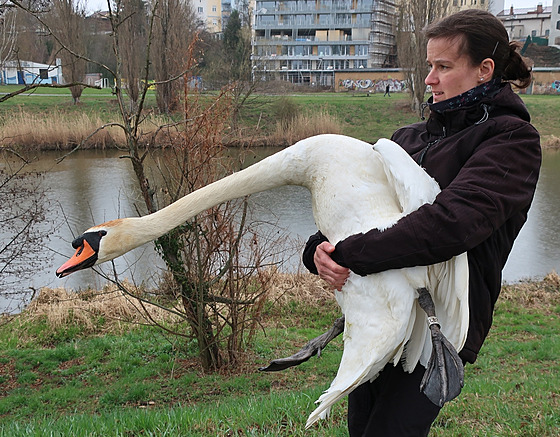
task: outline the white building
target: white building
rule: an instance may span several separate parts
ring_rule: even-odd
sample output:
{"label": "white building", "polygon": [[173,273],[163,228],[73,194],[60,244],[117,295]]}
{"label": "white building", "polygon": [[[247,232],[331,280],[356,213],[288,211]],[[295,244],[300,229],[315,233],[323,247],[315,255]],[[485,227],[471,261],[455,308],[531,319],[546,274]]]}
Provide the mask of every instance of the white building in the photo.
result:
{"label": "white building", "polygon": [[549,45],[555,45],[560,46],[560,0],[553,0],[551,15],[551,22],[549,40]]}
{"label": "white building", "polygon": [[64,83],[62,72],[62,68],[60,59],[56,59],[56,65],[43,64],[30,61],[7,61],[0,72],[0,83],[5,84],[38,84],[36,83],[49,84]]}
{"label": "white building", "polygon": [[217,33],[222,32],[222,5],[221,0],[193,0],[192,3],[199,19],[203,22],[207,30],[212,33]]}
{"label": "white building", "polygon": [[[504,24],[508,32],[510,39],[517,40],[525,40],[528,36],[544,38],[548,38],[551,32],[551,12],[554,6],[543,7],[541,3],[534,8],[516,8],[512,7],[501,12],[497,16]],[[554,0],[557,8],[560,0]]]}

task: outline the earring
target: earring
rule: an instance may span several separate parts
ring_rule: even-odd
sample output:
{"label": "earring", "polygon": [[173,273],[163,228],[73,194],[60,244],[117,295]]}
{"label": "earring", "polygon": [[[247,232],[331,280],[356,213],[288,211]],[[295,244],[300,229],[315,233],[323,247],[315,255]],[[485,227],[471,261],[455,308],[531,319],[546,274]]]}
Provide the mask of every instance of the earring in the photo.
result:
{"label": "earring", "polygon": [[480,77],[480,78],[481,83],[484,79],[483,77]]}

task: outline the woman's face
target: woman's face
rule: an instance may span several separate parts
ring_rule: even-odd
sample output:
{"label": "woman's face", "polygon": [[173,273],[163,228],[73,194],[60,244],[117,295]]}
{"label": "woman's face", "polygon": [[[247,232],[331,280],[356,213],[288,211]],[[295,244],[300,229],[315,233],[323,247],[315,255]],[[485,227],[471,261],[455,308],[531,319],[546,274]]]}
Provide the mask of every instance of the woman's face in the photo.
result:
{"label": "woman's face", "polygon": [[429,40],[427,44],[427,62],[431,70],[425,80],[426,85],[431,86],[432,90],[433,102],[435,103],[452,98],[478,85],[491,79],[491,74],[480,66],[473,66],[469,57],[465,54],[460,54],[460,50],[462,37],[450,38],[434,38]]}

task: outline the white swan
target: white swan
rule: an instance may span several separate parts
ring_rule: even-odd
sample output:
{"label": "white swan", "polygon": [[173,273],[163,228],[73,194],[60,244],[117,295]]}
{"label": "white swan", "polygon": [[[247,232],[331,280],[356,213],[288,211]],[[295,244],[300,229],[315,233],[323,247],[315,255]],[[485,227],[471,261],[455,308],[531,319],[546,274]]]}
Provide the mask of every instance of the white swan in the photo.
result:
{"label": "white swan", "polygon": [[[382,139],[373,145],[342,135],[319,135],[301,141],[249,167],[191,193],[160,211],[143,217],[114,220],[89,229],[73,243],[77,253],[56,271],[61,278],[75,271],[116,258],[132,249],[157,238],[205,209],[229,200],[282,185],[301,185],[311,190],[313,213],[318,228],[334,244],[350,235],[376,228],[385,229],[425,203],[433,202],[439,191],[438,185],[401,147],[389,140]],[[374,379],[386,363],[402,361],[405,370],[412,371],[419,361],[425,367],[432,351],[426,315],[417,304],[418,289],[424,287],[431,292],[443,332],[458,351],[463,347],[468,327],[468,271],[466,253],[441,264],[389,271],[361,277],[352,273],[341,292],[336,292],[336,298],[345,317],[343,354],[338,372],[330,387],[316,402],[320,405],[309,416],[306,427],[327,415],[332,404],[362,383]]]}

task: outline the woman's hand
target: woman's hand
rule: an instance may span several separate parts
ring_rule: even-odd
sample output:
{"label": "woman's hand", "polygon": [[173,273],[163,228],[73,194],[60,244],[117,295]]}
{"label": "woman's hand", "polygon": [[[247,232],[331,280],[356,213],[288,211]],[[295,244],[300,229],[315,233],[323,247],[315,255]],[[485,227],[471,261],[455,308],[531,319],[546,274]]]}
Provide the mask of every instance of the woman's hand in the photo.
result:
{"label": "woman's hand", "polygon": [[341,266],[332,260],[330,254],[335,250],[335,246],[327,242],[323,242],[317,246],[314,256],[314,262],[317,268],[317,271],[320,277],[328,283],[332,288],[340,291],[342,287],[345,283],[349,275],[350,269]]}

